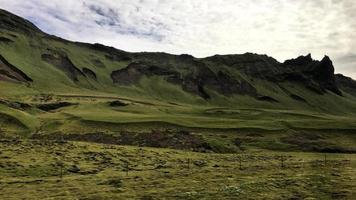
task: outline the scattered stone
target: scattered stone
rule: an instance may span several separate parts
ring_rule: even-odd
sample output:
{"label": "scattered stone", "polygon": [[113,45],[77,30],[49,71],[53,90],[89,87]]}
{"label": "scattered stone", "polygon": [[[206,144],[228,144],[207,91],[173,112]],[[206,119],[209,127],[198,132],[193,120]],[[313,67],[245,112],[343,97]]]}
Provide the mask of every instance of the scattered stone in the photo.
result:
{"label": "scattered stone", "polygon": [[202,167],[207,166],[207,162],[203,160],[197,160],[193,161],[193,164],[199,167]]}
{"label": "scattered stone", "polygon": [[122,187],[123,183],[121,179],[122,178],[116,177],[114,178],[113,178],[107,181],[106,184],[110,185],[114,187],[118,188]]}
{"label": "scattered stone", "polygon": [[75,165],[72,165],[72,167],[71,165],[69,169],[68,167],[68,171],[72,173],[76,173],[80,172],[80,170],[79,166]]}

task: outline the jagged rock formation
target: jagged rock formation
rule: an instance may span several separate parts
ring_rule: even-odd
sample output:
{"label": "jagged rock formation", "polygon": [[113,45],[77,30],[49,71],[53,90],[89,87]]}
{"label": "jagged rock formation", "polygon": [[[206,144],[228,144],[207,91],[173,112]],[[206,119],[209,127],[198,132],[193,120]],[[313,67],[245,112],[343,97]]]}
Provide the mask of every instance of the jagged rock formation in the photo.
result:
{"label": "jagged rock formation", "polygon": [[285,67],[291,69],[291,72],[288,73],[289,78],[293,80],[301,81],[310,89],[318,93],[322,94],[329,90],[335,93],[335,94],[342,95],[342,94],[337,85],[335,80],[334,73],[334,67],[332,62],[328,56],[326,56],[320,61],[316,61],[312,59],[310,53],[306,56],[301,56],[295,59],[285,61],[283,64]]}

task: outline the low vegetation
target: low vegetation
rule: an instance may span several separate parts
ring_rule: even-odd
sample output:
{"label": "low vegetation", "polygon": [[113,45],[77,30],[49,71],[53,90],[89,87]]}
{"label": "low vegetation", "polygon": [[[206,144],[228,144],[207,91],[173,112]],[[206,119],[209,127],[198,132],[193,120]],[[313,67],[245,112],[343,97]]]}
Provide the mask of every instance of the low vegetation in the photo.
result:
{"label": "low vegetation", "polygon": [[83,142],[24,140],[0,140],[0,166],[0,183],[0,199],[146,199],[310,199],[352,199],[356,197],[356,158],[354,154],[303,153],[270,151],[248,151],[231,154],[197,153],[187,151],[110,145]]}
{"label": "low vegetation", "polygon": [[166,199],[356,199],[356,81],[342,75],[335,75],[332,61],[326,55],[321,61],[313,60],[311,55],[301,56],[281,63],[269,56],[250,53],[238,55],[217,55],[205,58],[195,58],[189,55],[172,55],[164,53],[131,53],[98,44],[72,42],[44,33],[28,21],[0,9],[0,199],[139,199],[143,200]]}

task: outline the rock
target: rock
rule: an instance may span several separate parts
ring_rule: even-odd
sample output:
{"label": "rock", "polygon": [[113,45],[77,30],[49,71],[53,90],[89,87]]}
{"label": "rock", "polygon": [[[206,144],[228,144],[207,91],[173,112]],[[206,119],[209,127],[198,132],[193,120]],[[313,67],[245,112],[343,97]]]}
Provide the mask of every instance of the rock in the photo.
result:
{"label": "rock", "polygon": [[94,73],[96,72],[94,72],[88,68],[83,68],[83,72],[85,75],[87,77],[91,79],[96,80],[97,78],[96,74]]}
{"label": "rock", "polygon": [[299,56],[298,58],[294,59],[287,60],[283,63],[286,65],[301,66],[303,66],[308,65],[312,63],[313,61],[312,56],[311,58],[311,54],[309,54],[305,56]]}
{"label": "rock", "polygon": [[69,167],[67,171],[72,173],[76,173],[80,172],[80,170],[79,166],[75,165],[73,165]]}
{"label": "rock", "polygon": [[85,75],[81,70],[77,68],[66,54],[66,53],[55,50],[49,49],[49,53],[42,54],[41,59],[42,57],[42,60],[54,66],[65,73],[67,76],[75,82],[79,81],[79,79],[78,79],[80,76],[85,77]]}
{"label": "rock", "polygon": [[112,178],[105,183],[106,184],[110,185],[114,187],[118,188],[122,187],[123,183],[121,179],[122,178],[117,177],[113,177],[115,178]]}
{"label": "rock", "polygon": [[193,164],[199,167],[202,167],[207,166],[207,162],[203,160],[197,160],[193,161]]}
{"label": "rock", "polygon": [[0,56],[0,80],[5,80],[19,82],[33,82],[33,80],[22,71],[10,63],[1,55]]}
{"label": "rock", "polygon": [[119,107],[128,106],[128,104],[118,100],[116,100],[111,102],[108,104],[112,107]]}

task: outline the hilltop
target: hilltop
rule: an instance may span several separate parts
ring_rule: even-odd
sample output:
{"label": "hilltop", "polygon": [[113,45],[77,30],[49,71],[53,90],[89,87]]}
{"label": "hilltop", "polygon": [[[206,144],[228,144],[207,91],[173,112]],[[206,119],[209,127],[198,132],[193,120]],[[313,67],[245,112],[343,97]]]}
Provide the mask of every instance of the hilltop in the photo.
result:
{"label": "hilltop", "polygon": [[[353,151],[348,141],[355,136],[347,134],[356,132],[356,81],[342,75],[335,75],[333,63],[327,55],[320,61],[312,59],[311,54],[280,62],[270,56],[251,53],[228,55],[216,55],[204,58],[196,58],[190,55],[175,55],[157,52],[132,53],[99,44],[91,44],[69,41],[43,32],[29,21],[1,9],[0,14],[0,103],[1,129],[4,135],[34,138],[58,138],[63,137],[74,140],[99,141],[108,143],[183,148],[206,149],[216,151],[233,151],[240,148],[235,143],[236,132],[243,137],[238,139],[247,145],[262,148],[274,148],[306,150]],[[250,133],[259,134],[271,133],[271,138],[248,140]],[[332,135],[315,139],[308,138],[308,133],[332,132]],[[307,140],[306,145],[290,139],[302,132],[302,137],[295,140]],[[338,143],[333,142],[334,138],[339,138]],[[188,145],[185,141],[194,141]],[[219,134],[226,135],[220,138]]]}

